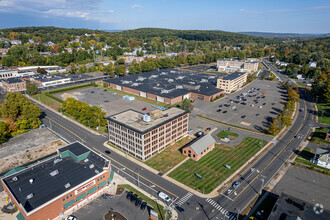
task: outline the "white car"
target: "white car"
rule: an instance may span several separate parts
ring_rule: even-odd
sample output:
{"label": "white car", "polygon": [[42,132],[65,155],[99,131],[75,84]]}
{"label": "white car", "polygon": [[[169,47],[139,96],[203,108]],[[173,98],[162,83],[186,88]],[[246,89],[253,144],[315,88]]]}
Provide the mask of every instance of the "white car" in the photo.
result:
{"label": "white car", "polygon": [[259,108],[262,108],[262,106],[259,106]]}
{"label": "white car", "polygon": [[168,195],[162,192],[159,192],[158,195],[160,198],[167,202],[171,201],[171,200]]}

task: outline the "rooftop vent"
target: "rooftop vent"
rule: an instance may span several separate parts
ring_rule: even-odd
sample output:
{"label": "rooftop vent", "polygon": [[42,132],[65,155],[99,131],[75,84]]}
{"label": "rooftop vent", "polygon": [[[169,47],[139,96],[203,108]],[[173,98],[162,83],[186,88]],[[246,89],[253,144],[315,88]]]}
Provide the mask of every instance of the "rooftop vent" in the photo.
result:
{"label": "rooftop vent", "polygon": [[172,70],[171,72],[170,70],[170,73],[174,73],[176,72]]}
{"label": "rooftop vent", "polygon": [[134,83],[130,86],[138,86],[140,84],[136,83]]}
{"label": "rooftop vent", "polygon": [[165,90],[161,90],[161,93],[168,93],[170,91],[163,89]]}
{"label": "rooftop vent", "polygon": [[173,82],[174,80],[173,79],[169,79],[168,82]]}
{"label": "rooftop vent", "polygon": [[31,193],[27,195],[26,199],[30,199],[34,197],[34,195],[35,194]]}
{"label": "rooftop vent", "polygon": [[122,81],[122,84],[129,84],[131,82],[129,81]]}
{"label": "rooftop vent", "polygon": [[159,76],[157,75],[151,75],[150,78],[157,78]]}
{"label": "rooftop vent", "polygon": [[68,183],[64,185],[66,189],[70,187],[71,185],[72,184]]}
{"label": "rooftop vent", "polygon": [[90,160],[87,158],[83,161],[86,163]]}
{"label": "rooftop vent", "polygon": [[208,80],[206,79],[201,79],[201,82],[208,82]]}
{"label": "rooftop vent", "polygon": [[31,179],[29,181],[31,185],[34,181],[34,179]]}
{"label": "rooftop vent", "polygon": [[162,72],[161,75],[167,75],[167,73],[166,72]]}
{"label": "rooftop vent", "polygon": [[94,171],[96,172],[94,173],[99,174],[99,171],[97,170]]}
{"label": "rooftop vent", "polygon": [[175,79],[184,79],[185,76],[180,76]]}
{"label": "rooftop vent", "polygon": [[54,160],[54,164],[58,163],[59,162],[63,160],[59,158]]}
{"label": "rooftop vent", "polygon": [[50,174],[51,176],[55,176],[60,173],[59,172],[58,170],[57,170],[55,170],[51,172]]}
{"label": "rooftop vent", "polygon": [[183,89],[183,86],[181,85],[176,85],[176,89]]}
{"label": "rooftop vent", "polygon": [[151,118],[149,115],[145,114],[143,116],[143,121],[148,122],[150,122]]}
{"label": "rooftop vent", "polygon": [[92,164],[88,167],[91,169],[94,168],[94,164]]}
{"label": "rooftop vent", "polygon": [[195,83],[196,82],[191,82],[193,81],[189,82],[189,84],[194,85]]}
{"label": "rooftop vent", "polygon": [[16,182],[17,180],[18,182],[18,177],[16,176],[15,175],[12,179],[12,181]]}

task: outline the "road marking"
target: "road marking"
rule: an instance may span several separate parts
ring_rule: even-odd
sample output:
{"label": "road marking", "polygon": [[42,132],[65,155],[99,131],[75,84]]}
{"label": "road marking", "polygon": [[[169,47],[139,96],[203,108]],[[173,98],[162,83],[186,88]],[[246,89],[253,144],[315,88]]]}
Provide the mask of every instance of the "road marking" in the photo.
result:
{"label": "road marking", "polygon": [[222,193],[219,193],[224,196],[228,199],[232,201],[234,201],[234,200]]}
{"label": "road marking", "polygon": [[[265,170],[282,152],[292,141],[300,130],[301,130],[303,124],[301,124],[301,125],[296,133],[286,145],[281,149],[279,153],[275,155],[275,156],[263,169],[255,178],[253,178],[251,182],[239,193],[238,194],[234,199],[235,200],[252,184]],[[306,101],[304,99],[304,103],[306,108],[304,120],[305,120],[307,109]]]}
{"label": "road marking", "polygon": [[206,201],[216,209],[223,214],[226,212],[226,209],[222,207],[220,207],[222,206],[213,200],[209,198],[207,198]]}
{"label": "road marking", "polygon": [[126,169],[130,171],[135,174],[140,176],[140,178],[142,178],[147,181],[161,189],[174,196],[175,197],[180,197],[176,195],[167,190],[153,182],[140,175],[134,171],[127,167],[122,164],[116,160],[105,154],[99,150],[97,148],[93,147],[95,150],[99,152],[105,156],[109,158],[113,161],[114,161],[119,164]]}
{"label": "road marking", "polygon": [[47,116],[45,117],[47,118],[56,124],[65,129],[77,137],[84,142],[86,142],[86,141],[76,134],[70,130],[66,128],[52,119]]}
{"label": "road marking", "polygon": [[194,195],[190,192],[189,192],[176,203],[179,205],[183,205],[183,203],[184,203]]}

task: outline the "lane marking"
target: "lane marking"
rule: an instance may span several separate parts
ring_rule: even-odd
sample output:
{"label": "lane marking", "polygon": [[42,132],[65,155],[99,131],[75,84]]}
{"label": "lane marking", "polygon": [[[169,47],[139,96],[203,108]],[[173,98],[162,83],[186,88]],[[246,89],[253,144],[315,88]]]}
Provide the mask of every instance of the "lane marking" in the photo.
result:
{"label": "lane marking", "polygon": [[52,119],[47,116],[44,118],[46,118],[53,122],[61,127],[65,129],[77,137],[84,142],[86,142],[86,141],[76,134],[70,130],[58,123]]}
{"label": "lane marking", "polygon": [[105,154],[99,150],[97,148],[93,147],[94,149],[103,155],[107,157],[113,161],[114,161],[126,169],[130,171],[135,174],[140,176],[140,178],[142,178],[147,181],[151,183],[161,189],[174,196],[178,198],[179,196],[176,195],[167,190],[153,182],[147,179],[134,171],[127,167],[122,164],[116,160]]}
{"label": "lane marking", "polygon": [[[297,132],[296,133],[286,145],[281,149],[279,153],[275,155],[275,156],[263,169],[255,178],[253,178],[251,182],[239,193],[238,194],[234,199],[235,200],[252,184],[265,170],[282,152],[292,141],[300,130],[301,130],[303,123],[302,123]],[[306,103],[305,99],[304,101],[305,107],[307,106]],[[307,109],[306,107],[305,116],[306,116]],[[306,119],[304,117],[304,120],[303,121]]]}

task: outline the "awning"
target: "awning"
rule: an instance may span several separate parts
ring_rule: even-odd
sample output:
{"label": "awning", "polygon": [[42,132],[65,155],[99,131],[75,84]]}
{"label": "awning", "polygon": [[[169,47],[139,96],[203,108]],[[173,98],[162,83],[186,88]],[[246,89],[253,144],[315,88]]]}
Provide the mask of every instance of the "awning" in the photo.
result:
{"label": "awning", "polygon": [[86,193],[85,191],[84,193],[80,195],[77,197],[76,196],[76,201],[78,201],[84,198],[84,196],[85,198],[87,194]]}
{"label": "awning", "polygon": [[98,188],[100,188],[107,184],[106,180],[104,180],[104,181],[99,184],[98,183]]}
{"label": "awning", "polygon": [[91,194],[97,190],[97,187],[95,185],[94,187],[88,190],[87,193],[90,194]]}
{"label": "awning", "polygon": [[113,179],[114,175],[114,171],[111,171],[110,173],[110,177],[108,179],[109,184]]}
{"label": "awning", "polygon": [[63,205],[63,208],[66,209],[75,203],[75,200],[73,199]]}
{"label": "awning", "polygon": [[16,216],[17,219],[20,220],[25,220],[25,218],[21,212],[19,212]]}

